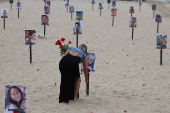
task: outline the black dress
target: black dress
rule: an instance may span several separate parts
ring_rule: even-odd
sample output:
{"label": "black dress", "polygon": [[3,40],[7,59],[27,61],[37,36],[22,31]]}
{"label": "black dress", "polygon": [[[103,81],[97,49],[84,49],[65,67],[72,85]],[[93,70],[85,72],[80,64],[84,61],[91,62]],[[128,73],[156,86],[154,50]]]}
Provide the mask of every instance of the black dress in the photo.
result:
{"label": "black dress", "polygon": [[[67,54],[60,60],[59,64],[59,68],[61,75],[60,91],[59,98],[59,103],[64,102],[69,103],[69,100],[73,100],[74,98],[74,89],[75,83],[77,78],[80,78],[79,67],[79,65],[81,58],[77,56],[73,56],[69,53]],[[78,93],[78,97],[79,99],[79,95]]]}

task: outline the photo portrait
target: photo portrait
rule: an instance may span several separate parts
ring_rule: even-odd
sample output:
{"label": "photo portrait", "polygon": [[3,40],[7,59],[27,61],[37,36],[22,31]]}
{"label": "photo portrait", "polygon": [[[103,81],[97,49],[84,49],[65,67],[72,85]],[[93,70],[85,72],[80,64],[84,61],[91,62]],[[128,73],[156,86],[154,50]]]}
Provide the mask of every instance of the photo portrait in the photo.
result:
{"label": "photo portrait", "polygon": [[50,0],[46,0],[46,6],[50,6]]}
{"label": "photo portrait", "polygon": [[76,20],[83,20],[83,11],[76,11]]}
{"label": "photo portrait", "polygon": [[21,7],[21,2],[17,2],[16,5],[17,3],[16,9],[20,10],[22,6]]}
{"label": "photo portrait", "polygon": [[111,3],[111,0],[107,0],[107,3]]}
{"label": "photo portrait", "polygon": [[152,4],[152,10],[155,11],[156,9],[156,4]]}
{"label": "photo portrait", "polygon": [[130,17],[130,22],[129,27],[137,27],[137,18],[135,17]]}
{"label": "photo portrait", "polygon": [[4,101],[5,103],[4,107],[5,105],[4,113],[12,113],[16,112],[21,113],[26,113],[26,85],[5,85],[5,97]]}
{"label": "photo portrait", "polygon": [[138,0],[139,5],[142,5],[142,0]]}
{"label": "photo portrait", "polygon": [[160,14],[156,14],[155,22],[158,23],[162,23],[162,15]]}
{"label": "photo portrait", "polygon": [[48,26],[49,24],[49,15],[42,15],[41,18],[41,25]]}
{"label": "photo portrait", "polygon": [[82,22],[74,22],[73,25],[73,33],[74,35],[78,35],[82,34]]}
{"label": "photo portrait", "polygon": [[[96,69],[96,53],[88,53],[86,54],[87,68],[91,70],[89,73],[95,73]],[[83,63],[81,63],[81,73],[85,72],[83,70]]]}
{"label": "photo portrait", "polygon": [[74,13],[74,6],[69,6],[69,11],[70,13]]}
{"label": "photo portrait", "polygon": [[69,6],[69,0],[65,0],[65,6]]}
{"label": "photo portrait", "polygon": [[129,13],[134,13],[135,7],[134,6],[130,6]]}
{"label": "photo portrait", "polygon": [[166,35],[162,34],[158,34],[157,36],[156,34],[156,49],[166,49],[167,47],[167,35],[165,34]]}
{"label": "photo portrait", "polygon": [[13,0],[9,0],[9,3],[13,3]]}
{"label": "photo portrait", "polygon": [[111,16],[116,16],[117,10],[116,8],[112,8],[111,11]]}
{"label": "photo portrait", "polygon": [[50,6],[44,6],[44,14],[50,14]]}
{"label": "photo portrait", "polygon": [[92,0],[91,3],[91,4],[95,4],[95,0]]}
{"label": "photo portrait", "polygon": [[99,3],[99,9],[103,9],[103,3]]}
{"label": "photo portrait", "polygon": [[36,45],[36,30],[25,30],[24,36],[25,38],[25,45]]}
{"label": "photo portrait", "polygon": [[116,1],[114,0],[112,0],[112,7],[116,7]]}
{"label": "photo portrait", "polygon": [[8,9],[3,9],[2,7],[1,12],[1,18],[8,18]]}

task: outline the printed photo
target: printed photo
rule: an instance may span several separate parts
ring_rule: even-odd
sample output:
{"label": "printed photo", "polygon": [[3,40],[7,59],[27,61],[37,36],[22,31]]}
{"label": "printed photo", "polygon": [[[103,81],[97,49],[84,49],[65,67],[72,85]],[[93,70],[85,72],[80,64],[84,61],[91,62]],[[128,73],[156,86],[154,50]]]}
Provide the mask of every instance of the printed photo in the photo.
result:
{"label": "printed photo", "polygon": [[50,6],[44,6],[44,14],[50,14]]}
{"label": "printed photo", "polygon": [[162,23],[162,14],[156,14],[155,22],[158,23]]}
{"label": "printed photo", "polygon": [[95,0],[92,0],[91,4],[95,4]]}
{"label": "printed photo", "polygon": [[65,0],[65,6],[69,6],[69,0]]}
{"label": "printed photo", "polygon": [[25,37],[25,45],[36,45],[36,30],[25,30],[25,35],[24,33]]}
{"label": "printed photo", "polygon": [[156,9],[156,4],[152,4],[152,10],[155,11]]}
{"label": "printed photo", "polygon": [[41,25],[48,26],[49,24],[49,15],[42,15],[41,18]]}
{"label": "printed photo", "polygon": [[116,8],[112,8],[111,11],[111,16],[116,16],[117,10]]}
{"label": "printed photo", "polygon": [[142,5],[142,0],[138,0],[139,5]]}
{"label": "printed photo", "polygon": [[8,9],[1,9],[1,18],[8,18]]}
{"label": "printed photo", "polygon": [[46,0],[46,6],[50,6],[50,0]]}
{"label": "printed photo", "polygon": [[137,18],[135,17],[130,17],[130,22],[129,27],[137,27]]}
{"label": "printed photo", "polygon": [[130,6],[129,14],[130,13],[134,13],[135,6],[134,8],[134,6]]}
{"label": "printed photo", "polygon": [[69,11],[70,13],[74,13],[74,6],[69,6]]}
{"label": "printed photo", "polygon": [[9,0],[9,3],[13,3],[13,0]]}
{"label": "printed photo", "polygon": [[5,108],[4,113],[15,113],[13,112],[22,113],[26,113],[26,85],[5,85],[5,106],[4,104]]}
{"label": "printed photo", "polygon": [[107,0],[107,3],[111,3],[111,0]]}
{"label": "printed photo", "polygon": [[158,34],[157,36],[156,34],[156,49],[166,49],[167,47],[167,35],[165,34],[166,35],[162,34]]}
{"label": "printed photo", "polygon": [[73,33],[74,35],[78,35],[82,34],[82,22],[74,22],[73,27]]}
{"label": "printed photo", "polygon": [[[91,70],[89,73],[95,73],[96,67],[96,53],[88,53],[86,54],[87,68]],[[81,63],[81,73],[84,73],[83,68],[83,63]]]}
{"label": "printed photo", "polygon": [[21,2],[17,2],[17,4],[16,9],[20,10],[22,6],[21,7]]}
{"label": "printed photo", "polygon": [[112,2],[112,7],[116,7],[116,1],[114,0]]}
{"label": "printed photo", "polygon": [[76,11],[76,20],[83,20],[83,11]]}
{"label": "printed photo", "polygon": [[103,3],[99,3],[99,9],[103,9]]}

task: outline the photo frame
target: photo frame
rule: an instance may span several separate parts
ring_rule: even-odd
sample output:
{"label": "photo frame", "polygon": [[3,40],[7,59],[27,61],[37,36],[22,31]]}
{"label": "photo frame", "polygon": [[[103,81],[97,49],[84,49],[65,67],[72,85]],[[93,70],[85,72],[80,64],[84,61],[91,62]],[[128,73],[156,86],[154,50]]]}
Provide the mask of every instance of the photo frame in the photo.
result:
{"label": "photo frame", "polygon": [[49,15],[45,14],[43,15],[41,15],[41,25],[45,26],[49,26]]}
{"label": "photo frame", "polygon": [[131,28],[137,27],[137,17],[130,17],[130,20],[129,27],[133,27]]}
{"label": "photo frame", "polygon": [[76,20],[83,20],[83,11],[76,11]]}
{"label": "photo frame", "polygon": [[157,34],[156,37],[156,49],[167,49],[167,34]]}
{"label": "photo frame", "polygon": [[13,3],[13,0],[9,0],[9,3]]}
{"label": "photo frame", "polygon": [[30,30],[26,29],[24,32],[24,35],[25,45],[36,45],[36,30]]}
{"label": "photo frame", "polygon": [[111,11],[111,16],[116,16],[117,14],[117,9],[116,8],[112,8]]}
{"label": "photo frame", "polygon": [[141,5],[142,5],[142,0],[138,0],[138,4]]}
{"label": "photo frame", "polygon": [[156,9],[156,4],[152,4],[152,10],[155,11]]}
{"label": "photo frame", "polygon": [[81,35],[82,33],[82,22],[74,22],[73,25],[73,34],[76,35]]}
{"label": "photo frame", "polygon": [[162,14],[156,14],[155,22],[158,23],[162,23]]}
{"label": "photo frame", "polygon": [[107,0],[107,3],[111,3],[111,0]]}
{"label": "photo frame", "polygon": [[129,13],[134,13],[135,9],[135,7],[134,6],[130,6],[129,11]]}
{"label": "photo frame", "polygon": [[91,4],[95,4],[95,0],[92,0],[91,3]]}
{"label": "photo frame", "polygon": [[69,11],[70,13],[74,13],[74,6],[69,6]]}
{"label": "photo frame", "polygon": [[8,18],[8,9],[6,9],[2,8],[1,11],[1,18]]}
{"label": "photo frame", "polygon": [[50,6],[44,6],[44,14],[50,14]]}
{"label": "photo frame", "polygon": [[65,6],[69,6],[69,0],[65,0]]}
{"label": "photo frame", "polygon": [[21,10],[22,6],[22,3],[20,2],[16,2],[16,8],[17,10]]}
{"label": "photo frame", "polygon": [[116,0],[112,0],[112,7],[116,7]]}
{"label": "photo frame", "polygon": [[99,3],[99,9],[103,9],[103,3]]}
{"label": "photo frame", "polygon": [[50,0],[46,0],[46,6],[50,6],[50,2],[52,2]]}

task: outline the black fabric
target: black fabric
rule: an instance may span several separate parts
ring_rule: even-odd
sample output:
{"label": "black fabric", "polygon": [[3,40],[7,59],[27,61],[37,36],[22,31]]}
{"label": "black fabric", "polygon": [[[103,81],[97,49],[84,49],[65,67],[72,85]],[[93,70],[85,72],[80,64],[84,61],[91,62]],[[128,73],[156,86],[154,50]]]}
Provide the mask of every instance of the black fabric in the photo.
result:
{"label": "black fabric", "polygon": [[[63,57],[60,61],[59,64],[59,68],[61,75],[60,91],[59,98],[59,103],[64,102],[69,103],[69,100],[73,100],[74,98],[74,89],[75,83],[77,78],[80,78],[79,67],[79,65],[81,58],[77,56],[73,56],[69,53]],[[79,99],[79,95],[78,93],[78,97]]]}

